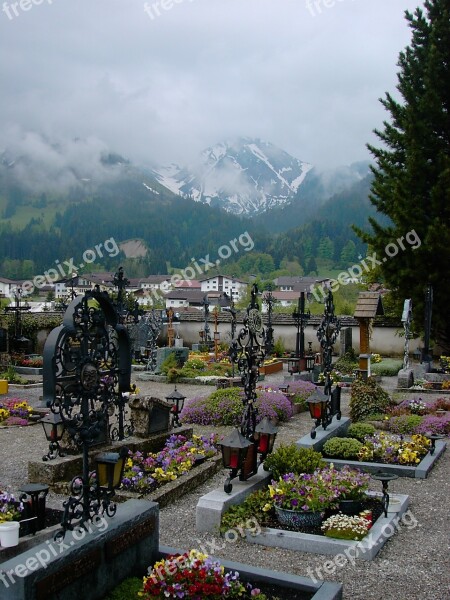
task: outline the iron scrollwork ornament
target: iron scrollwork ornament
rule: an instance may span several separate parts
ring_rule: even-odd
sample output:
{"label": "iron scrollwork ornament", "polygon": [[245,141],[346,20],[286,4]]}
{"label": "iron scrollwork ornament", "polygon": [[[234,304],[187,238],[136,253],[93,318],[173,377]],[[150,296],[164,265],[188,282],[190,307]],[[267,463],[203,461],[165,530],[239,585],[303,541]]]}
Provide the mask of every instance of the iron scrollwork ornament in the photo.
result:
{"label": "iron scrollwork ornament", "polygon": [[321,424],[324,429],[332,422],[333,416],[336,416],[337,420],[341,420],[340,397],[340,389],[337,385],[334,391],[332,388],[332,380],[331,376],[332,370],[332,358],[333,346],[337,339],[341,328],[341,323],[334,313],[335,309],[332,292],[329,290],[324,302],[325,305],[322,320],[317,331],[317,335],[322,351],[322,364],[324,380],[324,395],[328,397],[326,410],[321,419],[317,420],[314,428],[311,433],[311,437],[316,437],[315,428]]}
{"label": "iron scrollwork ornament", "polygon": [[252,442],[256,424],[256,413],[255,402],[257,397],[256,390],[259,374],[259,369],[263,364],[265,356],[265,332],[257,300],[258,288],[254,283],[251,293],[251,301],[247,309],[247,313],[244,319],[244,327],[240,330],[237,340],[237,364],[244,388],[245,397],[244,402],[244,411],[241,424],[241,434]]}
{"label": "iron scrollwork ornament", "polygon": [[110,502],[111,491],[99,487],[89,470],[89,448],[100,441],[107,441],[108,421],[115,409],[119,408],[119,429],[117,438],[124,439],[124,424],[123,419],[126,395],[130,388],[131,363],[129,337],[125,326],[120,324],[115,308],[106,292],[101,292],[97,289],[75,298],[68,307],[63,319],[63,324],[52,331],[47,339],[44,350],[44,400],[53,413],[59,414],[70,437],[83,451],[83,474],[74,479],[71,486],[72,495],[64,504],[61,536],[86,522],[102,511],[111,516],[115,511],[115,505]]}

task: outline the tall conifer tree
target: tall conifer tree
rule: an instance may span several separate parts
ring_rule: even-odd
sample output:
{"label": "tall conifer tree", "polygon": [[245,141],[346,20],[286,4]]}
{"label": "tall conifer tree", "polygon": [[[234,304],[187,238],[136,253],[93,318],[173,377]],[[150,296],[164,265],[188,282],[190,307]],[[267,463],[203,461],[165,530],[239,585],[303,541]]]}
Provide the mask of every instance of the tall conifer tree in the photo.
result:
{"label": "tall conifer tree", "polygon": [[[383,144],[380,148],[368,145],[376,161],[370,199],[377,211],[389,217],[390,221],[386,227],[374,218],[368,219],[373,229],[369,233],[358,230],[360,237],[371,246],[382,262],[380,269],[385,281],[396,297],[400,308],[404,298],[413,298],[414,320],[417,331],[423,331],[424,315],[424,288],[428,283],[432,285],[434,293],[432,335],[448,352],[450,347],[450,114],[450,0],[425,0],[424,9],[417,8],[414,13],[405,12],[412,33],[411,43],[399,56],[398,90],[402,98],[398,100],[388,93],[380,101],[390,114],[390,120],[383,123],[383,129],[374,131]],[[403,239],[402,243],[395,241],[414,229],[421,242],[420,247]],[[386,256],[385,247],[393,241],[399,248],[398,254],[392,257]],[[388,248],[393,255],[393,245]]]}

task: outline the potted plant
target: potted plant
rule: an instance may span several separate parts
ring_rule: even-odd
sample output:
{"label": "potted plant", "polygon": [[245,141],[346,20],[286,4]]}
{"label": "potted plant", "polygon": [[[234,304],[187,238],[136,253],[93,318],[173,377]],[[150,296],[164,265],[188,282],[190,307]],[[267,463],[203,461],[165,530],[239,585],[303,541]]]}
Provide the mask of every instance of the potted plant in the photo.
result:
{"label": "potted plant", "polygon": [[[325,510],[336,504],[339,494],[329,474],[330,468],[316,469],[312,474],[301,473],[297,475],[290,473],[281,476],[277,482],[273,480],[269,488],[270,496],[278,519],[281,524],[295,527],[308,526],[314,527],[321,524]],[[269,511],[272,506],[269,502],[264,509]]]}
{"label": "potted plant", "polygon": [[23,503],[15,499],[14,495],[8,492],[0,492],[0,523],[15,521],[19,520],[20,516],[24,509]]}
{"label": "potted plant", "polygon": [[143,579],[143,588],[139,593],[140,598],[147,600],[159,599],[200,598],[206,597],[212,600],[220,600],[225,597],[232,598],[266,600],[266,596],[257,588],[253,588],[251,584],[240,581],[238,572],[226,572],[221,563],[194,549],[183,554],[172,555],[158,562],[149,570],[149,575]]}

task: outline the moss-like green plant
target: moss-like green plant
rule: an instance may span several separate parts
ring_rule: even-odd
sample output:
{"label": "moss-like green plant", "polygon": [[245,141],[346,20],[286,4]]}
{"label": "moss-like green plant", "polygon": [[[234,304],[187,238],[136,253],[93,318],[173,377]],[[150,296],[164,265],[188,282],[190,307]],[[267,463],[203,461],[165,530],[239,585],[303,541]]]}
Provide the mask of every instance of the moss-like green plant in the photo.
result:
{"label": "moss-like green plant", "polygon": [[138,592],[142,591],[143,585],[143,580],[136,577],[131,577],[133,578],[128,578],[121,582],[104,600],[139,600]]}
{"label": "moss-like green plant", "polygon": [[358,379],[352,384],[351,396],[349,405],[350,409],[350,417],[353,422],[363,421],[369,415],[376,413],[384,413],[391,403],[390,397],[372,377],[366,380]]}
{"label": "moss-like green plant", "polygon": [[272,472],[273,478],[278,479],[283,475],[291,472],[296,474],[305,473],[312,473],[318,468],[323,468],[325,465],[321,453],[316,451],[311,448],[299,448],[293,443],[289,445],[281,445],[264,460],[264,469]]}
{"label": "moss-like green plant", "polygon": [[402,361],[397,359],[384,358],[380,363],[371,364],[371,371],[373,375],[384,376],[396,376],[403,365]]}
{"label": "moss-like green plant", "polygon": [[340,438],[336,437],[330,439],[324,444],[323,451],[325,455],[331,458],[339,458],[353,460],[357,460],[359,452],[363,444],[355,438]]}
{"label": "moss-like green plant", "polygon": [[375,434],[375,428],[373,425],[366,423],[354,423],[349,426],[347,433],[348,437],[357,439],[362,442],[364,442],[365,435],[366,436]]}

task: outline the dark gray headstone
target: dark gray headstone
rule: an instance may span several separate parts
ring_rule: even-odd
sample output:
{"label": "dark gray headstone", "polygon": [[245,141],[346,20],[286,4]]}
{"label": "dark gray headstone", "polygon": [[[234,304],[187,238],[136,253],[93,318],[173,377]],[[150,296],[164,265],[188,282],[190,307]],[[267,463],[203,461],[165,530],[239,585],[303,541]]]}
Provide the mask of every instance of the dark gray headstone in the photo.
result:
{"label": "dark gray headstone", "polygon": [[352,349],[352,327],[343,327],[340,332],[340,346],[339,355],[342,356],[344,355]]}
{"label": "dark gray headstone", "polygon": [[96,522],[87,524],[87,530],[67,532],[64,541],[59,544],[52,539],[34,547],[1,564],[0,577],[0,598],[11,600],[47,600],[53,598],[60,600],[96,600],[105,596],[124,579],[130,576],[143,576],[148,566],[154,563],[158,558],[159,536],[159,509],[156,503],[143,500],[131,500],[119,506],[113,518],[103,517]]}

